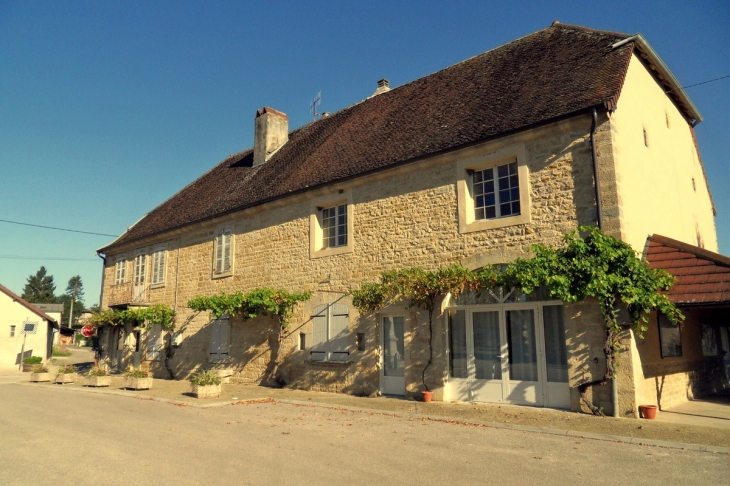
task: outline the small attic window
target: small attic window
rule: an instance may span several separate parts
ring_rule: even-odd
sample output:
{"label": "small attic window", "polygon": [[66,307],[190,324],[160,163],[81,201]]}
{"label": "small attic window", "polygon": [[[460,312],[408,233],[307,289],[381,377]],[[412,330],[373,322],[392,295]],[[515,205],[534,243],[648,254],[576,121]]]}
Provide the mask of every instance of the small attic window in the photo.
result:
{"label": "small attic window", "polygon": [[643,131],[643,136],[644,144],[648,149],[649,145],[648,136],[646,128],[644,126]]}

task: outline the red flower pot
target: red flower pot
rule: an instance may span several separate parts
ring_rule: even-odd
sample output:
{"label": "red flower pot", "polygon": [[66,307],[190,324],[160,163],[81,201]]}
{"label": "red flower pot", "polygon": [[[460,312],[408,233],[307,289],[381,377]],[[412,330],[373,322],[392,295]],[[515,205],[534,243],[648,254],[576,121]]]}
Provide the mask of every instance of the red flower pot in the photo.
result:
{"label": "red flower pot", "polygon": [[657,406],[653,405],[640,405],[639,407],[641,414],[644,419],[654,420],[656,418],[657,410]]}
{"label": "red flower pot", "polygon": [[424,390],[423,392],[422,390],[423,402],[427,403],[432,401],[433,393],[434,392]]}

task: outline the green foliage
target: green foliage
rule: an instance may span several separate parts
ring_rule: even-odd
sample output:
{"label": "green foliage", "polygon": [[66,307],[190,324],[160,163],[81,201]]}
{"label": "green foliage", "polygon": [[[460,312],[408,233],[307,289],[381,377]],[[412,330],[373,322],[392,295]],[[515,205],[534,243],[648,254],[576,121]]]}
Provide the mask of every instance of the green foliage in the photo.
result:
{"label": "green foliage", "polygon": [[175,325],[174,321],[175,313],[167,304],[156,304],[149,307],[134,308],[123,310],[110,309],[98,312],[92,313],[88,322],[95,327],[110,326],[120,326],[129,323],[136,327],[144,327],[151,328],[158,324],[165,329],[170,330],[174,329]]}
{"label": "green foliage", "polygon": [[138,369],[131,368],[125,372],[123,376],[130,378],[146,378],[150,377],[150,376],[149,372],[138,368]]}
{"label": "green foliage", "polygon": [[73,366],[75,365],[73,365],[69,364],[60,366],[57,372],[57,375],[66,374],[71,374],[76,373],[77,369]]}
{"label": "green foliage", "polygon": [[36,356],[29,356],[31,357],[24,358],[23,361],[24,364],[41,364],[42,362],[42,357]]}
{"label": "green foliage", "polygon": [[109,375],[109,374],[108,370],[104,367],[99,366],[95,366],[91,368],[87,374],[89,376],[105,376]]}
{"label": "green foliage", "polygon": [[72,353],[67,351],[65,351],[59,346],[53,346],[52,349],[52,356],[57,357],[67,357],[72,355]]}
{"label": "green foliage", "polygon": [[221,385],[221,378],[215,370],[204,370],[206,371],[201,371],[191,376],[190,381],[192,384],[200,386],[215,385]]}
{"label": "green foliage", "polygon": [[47,367],[43,365],[37,365],[32,368],[32,373],[37,373],[35,374],[42,373],[48,373],[49,371]]}
{"label": "green foliage", "polygon": [[61,324],[68,327],[78,326],[78,319],[81,315],[84,309],[84,305],[83,301],[73,300],[73,306],[72,323],[69,323],[69,317],[71,317],[71,313],[70,311],[72,299],[69,295],[64,294],[57,298],[57,302],[63,304],[63,309],[61,319]]}
{"label": "green foliage", "polygon": [[53,280],[53,276],[47,275],[47,271],[44,266],[41,266],[37,273],[28,277],[22,296],[23,299],[33,303],[56,303],[55,290],[55,285]]}
{"label": "green foliage", "polygon": [[73,298],[74,300],[83,302],[84,295],[83,284],[80,276],[78,275],[72,277],[67,284],[66,295]]}
{"label": "green foliage", "polygon": [[288,321],[297,305],[311,298],[311,292],[290,292],[286,290],[262,287],[245,294],[240,292],[230,294],[222,293],[212,296],[198,296],[188,301],[187,306],[192,309],[200,312],[205,311],[210,311],[211,317],[216,318],[226,314],[240,316],[244,321],[260,316],[273,316],[278,319],[282,329],[288,327]]}

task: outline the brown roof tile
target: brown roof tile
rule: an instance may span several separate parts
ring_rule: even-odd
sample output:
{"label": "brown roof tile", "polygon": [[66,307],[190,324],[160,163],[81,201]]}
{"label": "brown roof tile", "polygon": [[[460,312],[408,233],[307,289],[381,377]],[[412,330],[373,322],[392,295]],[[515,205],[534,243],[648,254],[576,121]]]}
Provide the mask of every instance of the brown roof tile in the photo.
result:
{"label": "brown roof tile", "polygon": [[435,73],[371,98],[291,132],[287,143],[266,163],[252,168],[252,149],[232,155],[152,211],[104,251],[120,244],[263,203],[281,197],[350,178],[529,127],[600,105],[614,103],[620,92],[633,48],[632,42],[613,50],[611,44],[628,37],[622,34],[559,24],[524,37]]}
{"label": "brown roof tile", "polygon": [[677,278],[674,287],[666,293],[674,304],[706,304],[726,302],[730,302],[730,258],[701,248],[659,235],[651,235],[649,239],[645,257],[651,268],[664,269]]}

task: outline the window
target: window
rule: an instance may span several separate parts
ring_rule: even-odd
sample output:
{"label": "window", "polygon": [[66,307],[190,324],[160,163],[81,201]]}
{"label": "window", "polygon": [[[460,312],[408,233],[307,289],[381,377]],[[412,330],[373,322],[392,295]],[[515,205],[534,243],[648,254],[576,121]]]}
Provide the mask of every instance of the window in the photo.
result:
{"label": "window", "polygon": [[15,325],[11,325],[10,328],[10,336],[11,338],[15,337],[15,333],[16,327]]}
{"label": "window", "polygon": [[459,227],[460,233],[465,233],[528,223],[530,222],[529,199],[529,172],[526,163],[525,147],[522,142],[485,154],[470,157],[457,161],[457,196]]}
{"label": "window", "polygon": [[229,357],[230,337],[230,322],[228,316],[226,315],[212,321],[210,325],[211,333],[210,362],[214,362],[224,360]]}
{"label": "window", "polygon": [[672,324],[666,316],[662,314],[659,314],[658,319],[661,350],[662,358],[682,357],[681,330],[679,325]]}
{"label": "window", "polygon": [[115,266],[115,285],[125,284],[126,279],[126,260],[123,256],[117,259]]}
{"label": "window", "polygon": [[341,190],[336,193],[314,199],[310,204],[310,258],[316,258],[351,252],[354,248],[353,242],[354,236],[353,231],[354,207],[352,203],[352,190]]}
{"label": "window", "polygon": [[339,205],[322,209],[322,229],[323,239],[322,248],[333,248],[347,246],[347,204]]}
{"label": "window", "polygon": [[153,252],[152,261],[152,285],[157,285],[164,284],[165,280],[165,262],[166,252],[164,247],[159,247]]}
{"label": "window", "polygon": [[519,178],[517,168],[517,162],[509,163],[472,172],[472,193],[475,199],[474,203],[475,211],[475,220],[492,219],[520,214]]}
{"label": "window", "polygon": [[313,327],[311,354],[311,359],[315,361],[347,361],[349,357],[348,344],[348,327],[349,309],[345,304],[332,303],[316,306],[312,315]]}
{"label": "window", "polygon": [[214,242],[214,274],[218,275],[229,274],[232,272],[232,232],[230,228],[226,228],[219,231]]}
{"label": "window", "polygon": [[146,253],[140,253],[135,257],[134,264],[134,286],[140,286],[144,285],[145,281],[146,263]]}

